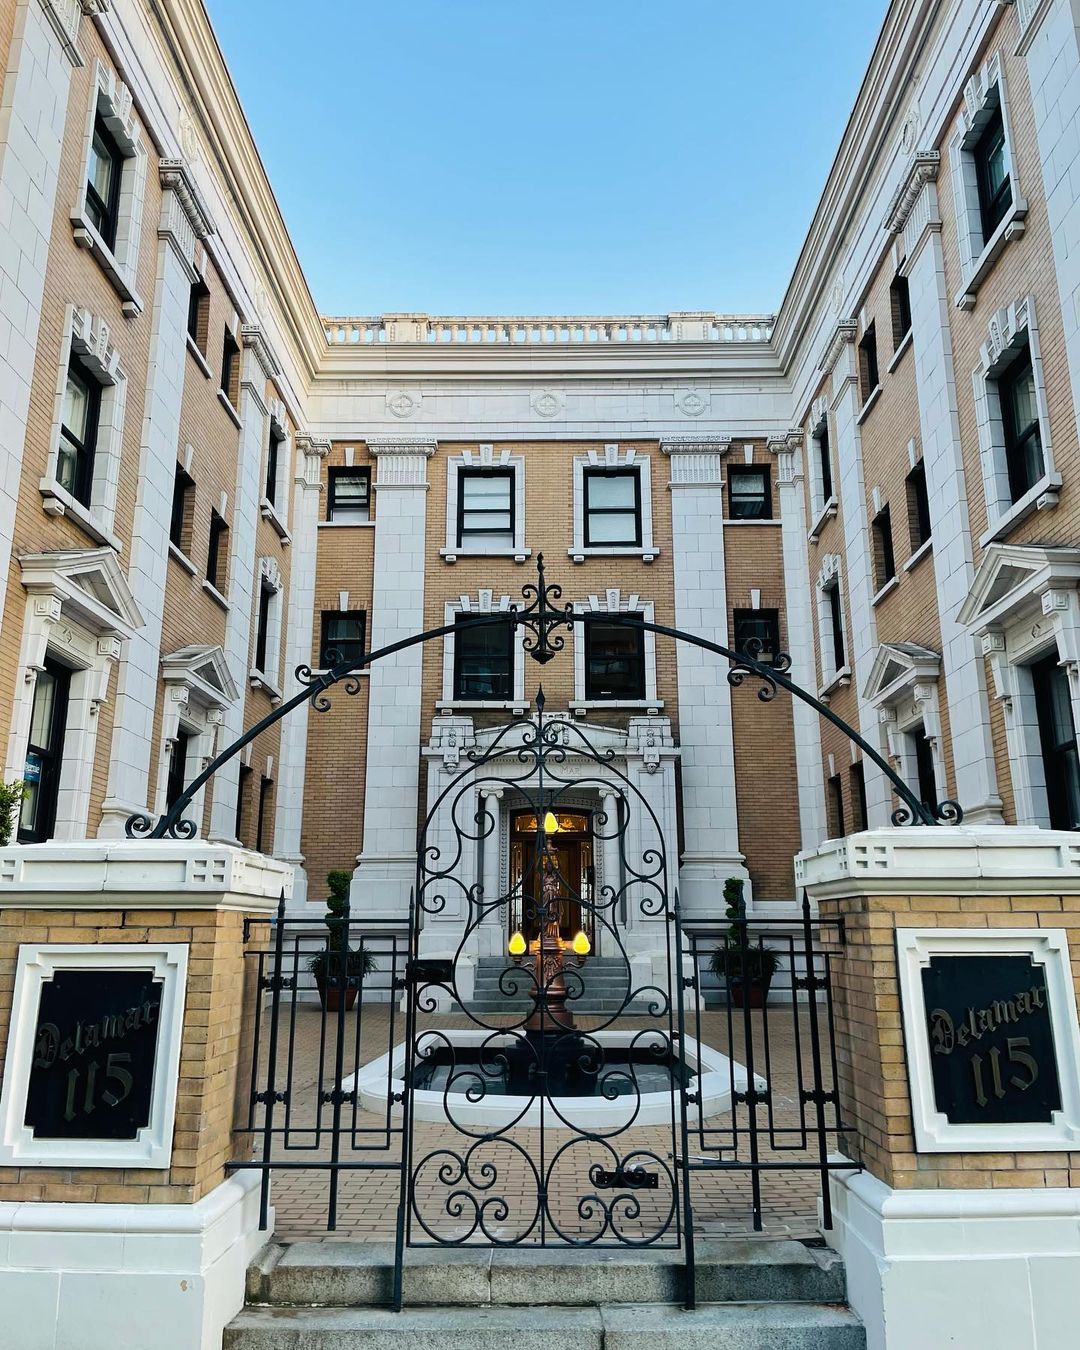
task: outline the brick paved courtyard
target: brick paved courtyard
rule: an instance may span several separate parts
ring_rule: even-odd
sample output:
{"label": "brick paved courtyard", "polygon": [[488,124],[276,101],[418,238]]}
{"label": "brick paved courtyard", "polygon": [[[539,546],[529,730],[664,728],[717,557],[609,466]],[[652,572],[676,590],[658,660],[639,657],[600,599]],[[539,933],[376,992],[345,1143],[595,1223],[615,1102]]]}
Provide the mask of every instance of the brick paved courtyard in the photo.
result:
{"label": "brick paved courtyard", "polygon": [[[516,1241],[526,1230],[535,1242],[536,1184],[528,1159],[550,1161],[576,1134],[563,1129],[512,1129],[502,1139],[478,1145],[471,1165],[474,1187],[463,1185],[451,1157],[475,1142],[446,1123],[416,1122],[413,1147],[417,1213],[440,1242],[462,1240],[472,1224],[476,1204],[483,1206],[487,1231],[500,1241]],[[290,1131],[275,1136],[274,1158],[313,1165],[274,1173],[271,1199],[276,1212],[276,1234],[281,1241],[326,1236],[331,1173],[318,1165],[331,1158],[332,1103],[317,1100],[334,1082],[336,1017],[324,1018],[317,1004],[283,1004],[279,1022],[278,1091],[286,1086],[284,1069],[292,1055],[289,1109],[278,1105],[273,1123]],[[340,1161],[377,1164],[377,1170],[341,1170],[339,1176],[335,1237],[384,1241],[394,1235],[398,1207],[400,1130],[397,1112],[389,1130],[387,1117],[344,1104]],[[769,1006],[767,1046],[760,1012],[754,1014],[755,1071],[767,1074],[771,1087],[771,1133],[768,1107],[758,1107],[761,1161],[809,1162],[815,1158],[816,1140],[800,1128],[798,1059],[807,1060],[810,1024],[805,1010],[779,1004]],[[552,1223],[570,1240],[588,1240],[600,1223],[595,1206],[578,1204],[582,1196],[597,1193],[589,1178],[589,1165],[613,1166],[613,1155],[593,1140],[577,1139],[550,1171],[549,1208]],[[767,1236],[810,1237],[816,1233],[820,1175],[811,1169],[762,1172],[762,1226]],[[752,1231],[750,1173],[727,1170],[694,1174],[692,1186],[695,1231],[710,1237]],[[342,1047],[343,1077],[404,1039],[404,1017],[385,1003],[372,1003],[347,1018]],[[672,1199],[669,1185],[615,1205],[613,1221],[631,1242],[661,1230]],[[671,1164],[672,1134],[669,1127],[630,1128],[612,1141],[621,1158],[640,1149],[646,1156],[641,1161],[665,1181],[664,1166]],[[744,1063],[742,1015],[719,1009],[703,1011],[699,1029],[690,1021],[687,1032]],[[691,1134],[691,1159],[731,1159],[731,1115],[720,1115]],[[474,1024],[460,1014],[427,1017],[423,1027],[468,1027]],[[643,1019],[621,1018],[617,1026],[631,1030],[656,1025]],[[749,1138],[741,1136],[738,1156],[749,1157]],[[599,1019],[577,1018],[583,1031],[599,1024]],[[453,1197],[464,1190],[469,1195],[458,1213]],[[745,1129],[748,1109],[741,1105],[737,1124]],[[810,1123],[814,1108],[803,1106],[801,1115]]]}

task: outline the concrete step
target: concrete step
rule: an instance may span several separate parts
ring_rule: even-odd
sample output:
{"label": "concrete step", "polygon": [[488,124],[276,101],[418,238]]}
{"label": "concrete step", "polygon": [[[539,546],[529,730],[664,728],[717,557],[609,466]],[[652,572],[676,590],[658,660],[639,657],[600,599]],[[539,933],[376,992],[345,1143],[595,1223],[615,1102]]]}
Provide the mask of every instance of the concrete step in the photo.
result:
{"label": "concrete step", "polygon": [[[587,1306],[650,1303],[682,1304],[686,1294],[682,1253],[639,1250],[585,1252],[561,1249],[509,1249],[409,1248],[403,1275],[404,1302],[411,1307],[442,1304],[502,1306],[565,1305]],[[393,1281],[393,1247],[389,1244],[326,1240],[267,1246],[248,1271],[247,1302],[286,1308],[304,1306],[375,1307],[391,1302]],[[843,1303],[846,1295],[843,1265],[837,1253],[793,1241],[733,1239],[699,1241],[696,1248],[696,1292],[699,1302]]]}
{"label": "concrete step", "polygon": [[407,1309],[400,1313],[374,1308],[246,1308],[225,1330],[222,1350],[347,1350],[351,1347],[392,1350],[505,1350],[509,1344],[516,1350],[865,1350],[865,1334],[859,1321],[846,1309],[817,1305],[738,1304],[708,1305],[690,1313],[663,1305],[647,1304],[635,1307],[577,1308],[534,1306],[525,1315],[519,1308],[455,1306]]}

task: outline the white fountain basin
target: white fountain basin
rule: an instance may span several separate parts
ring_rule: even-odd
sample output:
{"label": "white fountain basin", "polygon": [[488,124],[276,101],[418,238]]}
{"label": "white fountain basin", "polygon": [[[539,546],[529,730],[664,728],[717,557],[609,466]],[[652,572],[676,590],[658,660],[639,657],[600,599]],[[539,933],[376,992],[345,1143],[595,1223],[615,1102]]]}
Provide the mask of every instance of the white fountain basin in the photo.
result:
{"label": "white fountain basin", "polygon": [[[534,1097],[492,1094],[473,1102],[463,1092],[417,1089],[412,1094],[413,1119],[419,1121],[460,1123],[463,1127],[486,1126],[502,1129],[516,1122],[523,1127],[540,1127],[542,1113],[544,1127],[606,1132],[629,1126],[651,1126],[671,1124],[673,1092],[664,1090],[607,1099],[603,1097],[556,1097],[542,1102]],[[687,1106],[688,1120],[707,1119],[730,1111],[732,1091],[746,1091],[747,1069],[706,1044],[685,1037],[682,1056],[695,1075],[689,1089],[698,1095],[698,1104]],[[362,1067],[358,1075],[351,1076],[341,1084],[347,1093],[357,1088],[361,1107],[384,1115],[389,1095],[403,1093],[407,1046],[400,1042],[391,1052]],[[465,1049],[511,1042],[515,1032],[501,1036],[488,1031],[468,1029],[443,1029],[421,1034],[418,1049],[423,1049],[425,1037]],[[628,1048],[642,1033],[616,1030],[587,1033],[601,1047]],[[765,1090],[766,1080],[755,1074],[755,1088]]]}

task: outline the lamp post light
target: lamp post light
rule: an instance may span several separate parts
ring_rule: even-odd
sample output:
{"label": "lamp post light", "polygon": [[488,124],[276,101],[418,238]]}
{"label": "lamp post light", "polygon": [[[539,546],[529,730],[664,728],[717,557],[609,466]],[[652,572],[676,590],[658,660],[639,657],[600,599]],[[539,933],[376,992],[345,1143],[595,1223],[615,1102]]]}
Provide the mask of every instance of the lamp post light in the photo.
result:
{"label": "lamp post light", "polygon": [[572,953],[578,967],[583,967],[591,950],[590,940],[584,930],[579,930],[570,943],[561,937],[558,906],[560,882],[549,838],[559,830],[558,819],[552,811],[548,811],[543,819],[544,845],[540,860],[541,878],[538,910],[539,936],[529,944],[520,930],[513,932],[508,943],[508,952],[516,965],[522,965],[527,955],[532,958],[535,980],[533,1009],[524,1026],[525,1031],[575,1030],[574,1014],[567,1006],[568,997],[565,979],[568,954]]}

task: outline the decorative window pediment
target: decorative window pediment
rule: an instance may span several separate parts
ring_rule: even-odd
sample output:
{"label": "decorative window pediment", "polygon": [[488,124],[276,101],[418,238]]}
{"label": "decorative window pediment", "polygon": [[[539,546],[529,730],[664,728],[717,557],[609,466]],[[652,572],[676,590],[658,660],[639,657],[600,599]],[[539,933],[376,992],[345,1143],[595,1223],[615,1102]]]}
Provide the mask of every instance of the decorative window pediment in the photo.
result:
{"label": "decorative window pediment", "polygon": [[877,707],[890,706],[910,696],[915,686],[938,680],[942,660],[939,654],[914,643],[881,643],[873,663],[864,696],[867,701]]}
{"label": "decorative window pediment", "polygon": [[95,632],[126,637],[135,629],[143,626],[144,621],[112,548],[102,547],[95,549],[57,551],[23,556],[19,559],[23,586],[31,593],[55,595],[65,607],[70,607]]}
{"label": "decorative window pediment", "polygon": [[211,708],[226,708],[238,698],[239,690],[229,670],[223,650],[220,646],[204,646],[192,645],[180,649],[162,658],[162,671],[165,682],[183,684],[189,687],[193,698]]}
{"label": "decorative window pediment", "polygon": [[987,549],[966,599],[958,614],[958,621],[979,637],[991,629],[1009,627],[1044,611],[1043,596],[1056,590],[1075,589],[1080,583],[1080,548],[990,544]]}

